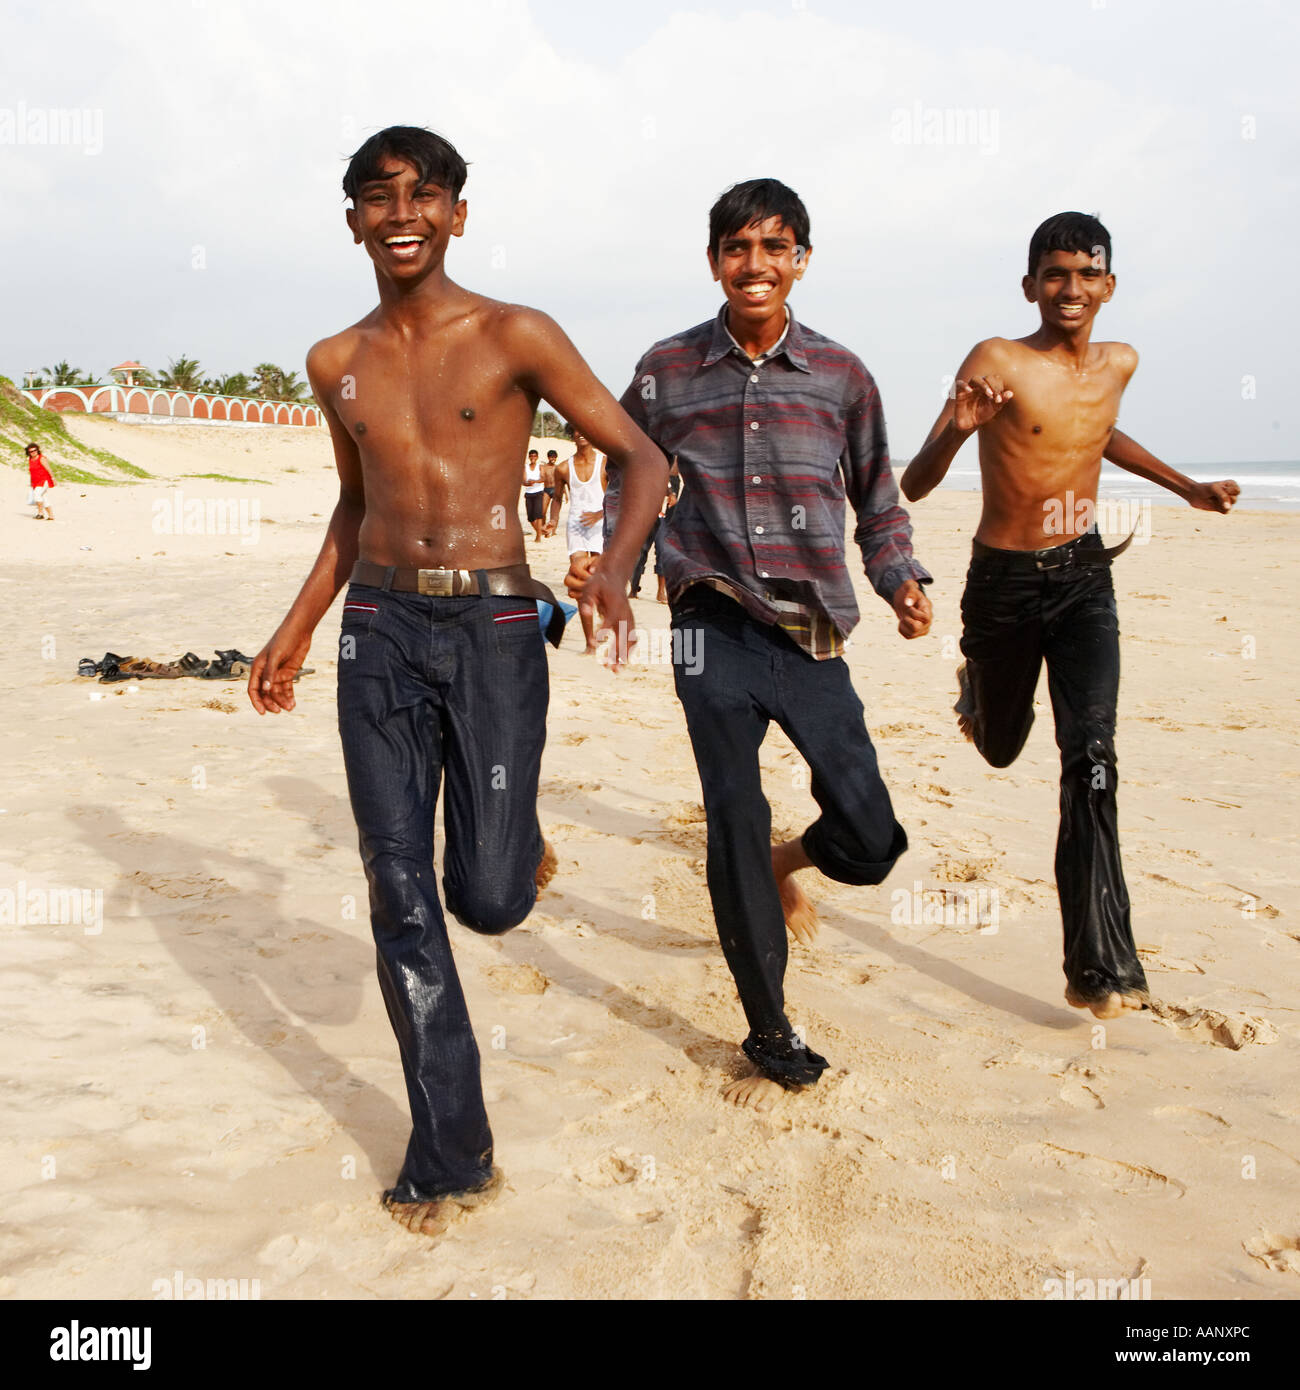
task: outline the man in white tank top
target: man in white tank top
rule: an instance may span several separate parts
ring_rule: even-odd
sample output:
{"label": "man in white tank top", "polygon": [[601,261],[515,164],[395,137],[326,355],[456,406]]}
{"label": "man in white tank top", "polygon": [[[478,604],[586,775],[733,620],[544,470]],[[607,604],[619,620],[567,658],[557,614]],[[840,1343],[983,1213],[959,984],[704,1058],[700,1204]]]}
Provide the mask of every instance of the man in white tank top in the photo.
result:
{"label": "man in white tank top", "polygon": [[[567,546],[571,561],[576,557],[584,558],[597,555],[603,551],[604,497],[607,481],[605,460],[578,429],[572,428],[572,436],[577,447],[572,459],[557,464],[555,490],[550,509],[550,529],[554,530],[566,489],[571,496],[567,522]],[[587,655],[596,652],[593,616],[580,610]]]}
{"label": "man in white tank top", "polygon": [[527,518],[534,530],[534,538],[538,543],[543,537],[545,523],[546,501],[541,467],[537,449],[529,450],[524,470],[524,485],[523,489]]}

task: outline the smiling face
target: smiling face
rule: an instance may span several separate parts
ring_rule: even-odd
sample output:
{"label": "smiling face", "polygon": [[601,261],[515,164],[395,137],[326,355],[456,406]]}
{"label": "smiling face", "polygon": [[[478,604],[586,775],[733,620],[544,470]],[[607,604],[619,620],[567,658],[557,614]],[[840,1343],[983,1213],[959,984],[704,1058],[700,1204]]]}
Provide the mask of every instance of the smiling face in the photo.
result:
{"label": "smiling face", "polygon": [[383,160],[380,178],[361,184],[354,207],[347,209],[346,218],[356,243],[364,245],[380,274],[396,281],[419,280],[441,264],[451,236],[462,236],[467,210],[465,200],[453,201],[449,190],[431,181],[421,182],[413,164],[394,157]]}
{"label": "smiling face", "polygon": [[721,285],[728,304],[733,332],[737,326],[752,330],[773,319],[784,320],[785,302],[794,283],[802,277],[811,252],[797,245],[795,235],[779,216],[772,216],[759,223],[736,230],[720,238],[717,254],[710,250],[707,257],[714,277]]}
{"label": "smiling face", "polygon": [[1038,305],[1044,326],[1070,333],[1091,325],[1102,304],[1111,299],[1115,286],[1115,277],[1105,269],[1104,255],[1059,250],[1046,253],[1040,257],[1035,275],[1025,276],[1022,283],[1027,300]]}

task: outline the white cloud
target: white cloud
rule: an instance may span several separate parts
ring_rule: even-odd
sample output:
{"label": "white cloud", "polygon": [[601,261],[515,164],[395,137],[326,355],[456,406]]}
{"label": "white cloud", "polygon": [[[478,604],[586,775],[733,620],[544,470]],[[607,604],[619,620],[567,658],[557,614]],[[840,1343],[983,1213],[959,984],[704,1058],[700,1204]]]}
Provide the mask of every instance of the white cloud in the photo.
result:
{"label": "white cloud", "polygon": [[[373,276],[343,226],[343,157],[371,130],[396,121],[431,125],[449,136],[471,162],[469,230],[448,256],[452,277],[486,294],[538,304],[557,316],[615,391],[649,341],[708,316],[718,302],[703,259],[708,205],[727,183],[766,172],[787,179],[809,204],[816,255],[795,304],[802,317],[860,352],[881,383],[896,451],[910,453],[930,423],[938,382],[976,338],[1034,327],[1017,289],[1029,233],[1042,217],[1071,205],[1101,212],[1115,236],[1120,290],[1100,329],[1136,341],[1144,357],[1129,424],[1170,459],[1294,455],[1295,410],[1287,393],[1252,414],[1233,404],[1188,418],[1181,389],[1193,352],[1198,379],[1235,385],[1243,372],[1294,371],[1294,280],[1265,270],[1290,256],[1296,138],[1280,53],[1262,55],[1258,72],[1243,72],[1239,55],[1259,50],[1255,29],[1164,32],[1145,6],[1063,7],[1060,18],[1010,5],[1017,23],[969,25],[968,6],[920,8],[908,32],[890,32],[833,7],[672,12],[617,35],[618,8],[605,9],[599,52],[551,6],[393,1],[373,10],[353,5],[175,5],[149,0],[126,8],[28,12],[15,20],[0,106],[20,100],[103,110],[104,153],[0,145],[6,211],[0,215],[0,255],[29,270],[15,286],[1,368],[10,374],[62,356],[100,370],[127,354],[158,364],[182,350],[223,371],[271,358],[299,368],[310,341],[355,319],[374,301]],[[932,114],[976,113],[976,143],[900,143]],[[1266,7],[1276,48],[1296,30],[1282,10]],[[1242,102],[1260,113],[1257,139],[1241,140]],[[1023,23],[1043,31],[1033,48]]]}

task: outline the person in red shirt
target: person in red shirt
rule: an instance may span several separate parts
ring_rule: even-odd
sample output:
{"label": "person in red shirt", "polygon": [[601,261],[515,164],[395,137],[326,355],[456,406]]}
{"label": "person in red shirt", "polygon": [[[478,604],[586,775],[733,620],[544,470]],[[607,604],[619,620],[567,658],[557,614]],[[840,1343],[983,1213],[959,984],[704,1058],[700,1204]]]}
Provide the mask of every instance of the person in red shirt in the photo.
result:
{"label": "person in red shirt", "polygon": [[30,483],[32,498],[37,508],[36,519],[46,519],[53,520],[53,514],[45,500],[48,489],[55,485],[55,481],[44,461],[38,446],[34,443],[30,443],[25,447],[29,465]]}

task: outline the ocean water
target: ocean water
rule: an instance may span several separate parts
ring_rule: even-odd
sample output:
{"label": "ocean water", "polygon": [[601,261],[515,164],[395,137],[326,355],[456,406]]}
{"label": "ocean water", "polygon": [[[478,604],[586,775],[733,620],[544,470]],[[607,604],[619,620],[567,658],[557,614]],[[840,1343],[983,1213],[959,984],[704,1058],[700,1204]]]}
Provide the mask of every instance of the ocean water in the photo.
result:
{"label": "ocean water", "polygon": [[[1191,463],[1168,460],[1172,467],[1199,481],[1234,479],[1242,489],[1236,507],[1269,510],[1300,510],[1300,461],[1217,464]],[[1186,505],[1182,500],[1163,488],[1105,462],[1099,489],[1099,498],[1126,499],[1135,502],[1149,501],[1153,505]],[[970,459],[958,458],[940,487],[962,491],[977,491],[981,488],[978,462],[972,453]],[[895,460],[893,467],[897,477],[905,465]]]}

